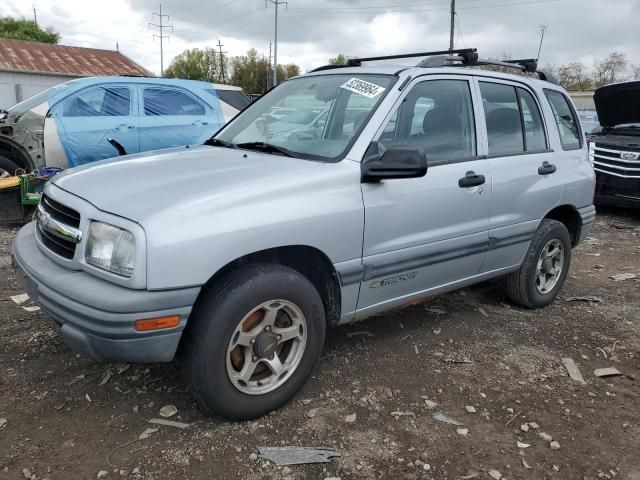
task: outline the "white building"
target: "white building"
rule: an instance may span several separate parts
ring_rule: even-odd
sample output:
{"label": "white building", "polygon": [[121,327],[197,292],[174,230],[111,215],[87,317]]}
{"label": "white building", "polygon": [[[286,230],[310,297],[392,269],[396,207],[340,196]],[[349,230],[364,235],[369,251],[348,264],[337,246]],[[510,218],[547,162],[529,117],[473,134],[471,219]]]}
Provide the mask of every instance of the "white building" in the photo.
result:
{"label": "white building", "polygon": [[152,76],[153,74],[124,55],[117,51],[67,46],[17,40],[0,39],[0,108],[6,108],[49,87],[78,77],[111,75]]}

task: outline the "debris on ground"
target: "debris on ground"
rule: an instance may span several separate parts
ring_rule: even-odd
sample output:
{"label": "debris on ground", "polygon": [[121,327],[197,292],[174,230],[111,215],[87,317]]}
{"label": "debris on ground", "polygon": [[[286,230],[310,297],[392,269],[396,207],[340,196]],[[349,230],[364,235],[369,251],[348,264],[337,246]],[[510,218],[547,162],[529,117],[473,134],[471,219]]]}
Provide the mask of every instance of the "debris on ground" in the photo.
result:
{"label": "debris on ground", "polygon": [[469,413],[476,413],[476,408],[472,406],[465,406],[465,410]]}
{"label": "debris on ground", "polygon": [[15,304],[20,305],[24,303],[30,299],[28,298],[30,298],[28,294],[24,293],[25,294],[13,295],[15,296],[10,296],[9,299],[13,301]]}
{"label": "debris on ground", "polygon": [[22,309],[28,312],[35,312],[40,310],[40,307],[38,306],[29,306],[27,307],[23,306]]}
{"label": "debris on ground", "polygon": [[501,473],[499,471],[495,470],[489,470],[489,472],[488,473],[491,478],[495,480],[500,480],[503,478]]}
{"label": "debris on ground", "polygon": [[538,434],[540,438],[547,442],[551,442],[553,441],[553,437],[550,435],[544,432],[541,432]]}
{"label": "debris on ground", "polygon": [[558,450],[560,449],[560,445],[559,442],[555,441],[551,441],[549,445],[551,450]]}
{"label": "debris on ground", "polygon": [[635,227],[636,226],[630,224],[618,221],[614,221],[609,223],[609,225],[617,229],[622,230],[634,229]]}
{"label": "debris on ground", "polygon": [[140,440],[146,439],[150,437],[153,433],[157,432],[159,430],[156,428],[148,428],[143,431],[138,438]]}
{"label": "debris on ground", "polygon": [[534,467],[529,466],[525,459],[523,457],[522,462],[523,466],[527,469],[531,469]]}
{"label": "debris on ground", "polygon": [[469,470],[466,475],[460,477],[461,480],[470,480],[479,477],[480,475],[479,473],[473,470]]}
{"label": "debris on ground", "polygon": [[455,430],[458,435],[464,436],[467,436],[469,431],[467,428],[459,428]]}
{"label": "debris on ground", "polygon": [[529,426],[528,424],[523,424],[520,426],[520,430],[522,430],[524,432],[528,432],[530,427]]}
{"label": "debris on ground", "polygon": [[103,386],[107,383],[108,383],[112,376],[113,375],[111,371],[109,370],[108,370],[98,385],[99,386]]}
{"label": "debris on ground", "polygon": [[353,423],[356,421],[357,415],[356,413],[352,413],[354,414],[347,415],[345,418],[345,422],[348,423]]}
{"label": "debris on ground", "polygon": [[408,412],[399,411],[398,411],[391,412],[391,415],[395,417],[408,416],[414,416],[415,418],[415,414],[412,412],[406,411]]}
{"label": "debris on ground", "polygon": [[189,428],[192,425],[190,424],[162,419],[153,418],[148,421],[148,423],[149,423],[167,426],[183,429]]}
{"label": "debris on ground", "polygon": [[609,277],[615,281],[623,281],[637,278],[637,275],[632,273],[621,273],[613,275]]}
{"label": "debris on ground", "polygon": [[586,295],[588,296],[577,296],[569,297],[565,300],[568,302],[580,301],[592,303],[602,303],[603,299],[599,297],[590,295]]}
{"label": "debris on ground", "polygon": [[313,463],[329,463],[331,458],[341,456],[333,448],[327,447],[318,447],[320,448],[308,447],[287,446],[283,447],[257,447],[260,457],[273,463],[280,466],[285,465],[310,464]]}
{"label": "debris on ground", "polygon": [[458,353],[454,353],[447,356],[443,358],[443,361],[447,363],[453,363],[468,364],[473,363],[472,359],[468,356],[463,354]]}
{"label": "debris on ground", "polygon": [[438,403],[429,399],[423,397],[424,401],[425,401],[425,405],[428,409],[432,409],[435,408],[438,404]]}
{"label": "debris on ground", "polygon": [[599,377],[618,376],[623,374],[614,367],[606,367],[608,368],[604,368],[596,369],[594,371],[594,376]]}
{"label": "debris on ground", "polygon": [[579,369],[575,363],[573,359],[566,357],[561,360],[567,371],[571,379],[582,384],[587,384],[583,377]]}
{"label": "debris on ground", "polygon": [[373,337],[374,335],[367,331],[358,331],[356,332],[348,332],[346,335],[350,338],[358,336],[364,336]]}
{"label": "debris on ground", "polygon": [[517,447],[522,449],[526,449],[526,448],[530,447],[530,444],[522,443],[524,442],[517,441]]}
{"label": "debris on ground", "polygon": [[161,417],[168,418],[172,417],[177,414],[178,410],[174,405],[165,405],[159,410],[159,414]]}
{"label": "debris on ground", "polygon": [[0,418],[0,429],[2,429],[7,425],[8,421],[7,422],[6,418]]}
{"label": "debris on ground", "polygon": [[462,426],[464,424],[463,423],[441,412],[437,412],[432,415],[432,417],[434,420],[458,426]]}
{"label": "debris on ground", "polygon": [[104,470],[102,470],[97,473],[97,478],[101,478],[107,476],[108,474],[108,472]]}

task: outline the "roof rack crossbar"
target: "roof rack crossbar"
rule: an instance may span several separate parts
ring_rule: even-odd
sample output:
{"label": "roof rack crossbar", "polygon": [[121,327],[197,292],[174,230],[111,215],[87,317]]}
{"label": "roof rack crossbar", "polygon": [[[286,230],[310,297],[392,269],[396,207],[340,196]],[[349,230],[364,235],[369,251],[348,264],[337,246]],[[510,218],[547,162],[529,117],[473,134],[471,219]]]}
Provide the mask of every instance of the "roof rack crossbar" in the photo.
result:
{"label": "roof rack crossbar", "polygon": [[467,49],[449,50],[426,52],[421,52],[405,54],[371,57],[349,59],[346,66],[361,66],[363,62],[386,60],[391,60],[408,58],[425,57],[441,55],[456,55],[465,56],[476,53],[476,48],[469,48]]}

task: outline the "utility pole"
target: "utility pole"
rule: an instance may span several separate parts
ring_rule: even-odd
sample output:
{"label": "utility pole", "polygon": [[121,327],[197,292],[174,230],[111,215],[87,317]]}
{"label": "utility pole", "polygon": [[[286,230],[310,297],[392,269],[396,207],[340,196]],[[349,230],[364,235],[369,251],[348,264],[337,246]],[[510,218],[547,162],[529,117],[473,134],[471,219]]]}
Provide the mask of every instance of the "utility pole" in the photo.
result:
{"label": "utility pole", "polygon": [[449,49],[450,53],[452,52],[454,47],[454,43],[455,15],[456,15],[455,8],[455,0],[451,0],[450,15],[450,36]]}
{"label": "utility pole", "polygon": [[284,4],[288,10],[288,2],[283,0],[265,0],[265,8],[269,2],[275,5],[275,20],[274,43],[274,50],[273,77],[273,86],[277,85],[277,53],[278,31],[278,6]]}
{"label": "utility pole", "polygon": [[267,78],[267,83],[266,87],[268,91],[271,86],[271,70],[272,50],[272,43],[270,40],[269,49],[268,67]]}
{"label": "utility pole", "polygon": [[540,30],[540,40],[538,52],[537,57],[536,57],[539,62],[541,50],[544,36],[547,29],[547,25],[541,25],[539,26]]}
{"label": "utility pole", "polygon": [[162,14],[162,6],[160,3],[159,9],[159,13],[152,12],[152,16],[158,16],[159,20],[158,24],[153,23],[149,22],[149,28],[154,27],[159,28],[159,35],[154,34],[153,36],[154,40],[156,37],[160,39],[160,49],[161,77],[165,76],[164,75],[163,52],[163,40],[170,37],[167,35],[163,35],[163,30],[170,28],[173,33],[173,26],[164,24],[163,23],[165,16],[168,22],[170,16]]}
{"label": "utility pole", "polygon": [[37,18],[37,14],[35,4],[33,4],[34,21],[37,27],[38,23]]}
{"label": "utility pole", "polygon": [[226,82],[226,78],[224,64],[224,54],[229,52],[224,52],[222,51],[222,47],[224,46],[221,42],[219,38],[218,39],[218,43],[217,45],[219,49],[220,60],[220,64],[222,81],[224,83]]}

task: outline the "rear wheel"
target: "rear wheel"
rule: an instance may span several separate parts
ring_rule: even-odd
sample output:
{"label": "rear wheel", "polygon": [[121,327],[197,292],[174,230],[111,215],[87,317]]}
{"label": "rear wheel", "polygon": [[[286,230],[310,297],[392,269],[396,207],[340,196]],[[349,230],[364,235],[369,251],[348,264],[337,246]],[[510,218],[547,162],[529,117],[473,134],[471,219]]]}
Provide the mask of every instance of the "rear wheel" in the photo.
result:
{"label": "rear wheel", "polygon": [[190,319],[184,349],[188,381],[192,392],[200,406],[210,414],[236,419],[251,419],[263,415],[287,402],[302,386],[310,375],[320,356],[324,342],[326,323],[322,299],[311,282],[298,272],[280,265],[261,264],[245,266],[229,274],[199,300]]}
{"label": "rear wheel", "polygon": [[4,156],[0,156],[0,178],[8,176],[14,176],[16,171],[21,167],[12,160]]}
{"label": "rear wheel", "polygon": [[519,270],[506,277],[507,292],[511,300],[520,305],[530,308],[539,308],[549,305],[555,299],[563,285],[569,270],[571,255],[571,242],[570,235],[565,225],[555,220],[544,219],[535,234],[525,258]]}

